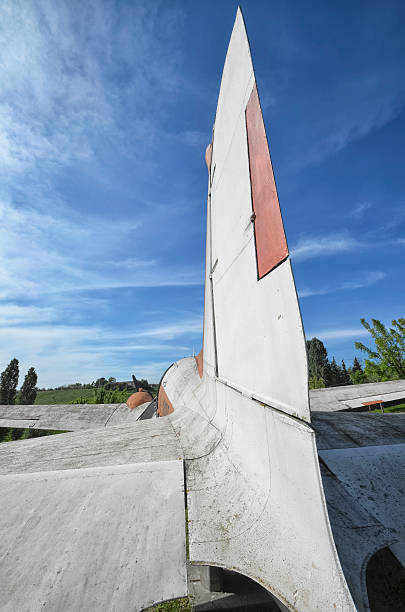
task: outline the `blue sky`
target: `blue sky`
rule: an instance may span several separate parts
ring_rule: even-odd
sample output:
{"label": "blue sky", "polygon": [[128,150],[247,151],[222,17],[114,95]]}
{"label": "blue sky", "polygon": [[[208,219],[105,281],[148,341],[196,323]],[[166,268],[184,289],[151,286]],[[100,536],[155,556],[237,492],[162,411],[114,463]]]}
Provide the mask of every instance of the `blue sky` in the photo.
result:
{"label": "blue sky", "polygon": [[[41,388],[77,381],[89,382],[101,376],[129,379],[132,373],[155,382],[172,361],[200,350],[202,331],[204,242],[207,179],[203,153],[210,138],[222,68],[238,3],[228,0],[142,2],[10,0],[1,4],[0,25],[0,370],[16,355],[23,371],[36,366]],[[319,336],[332,356],[350,363],[355,355],[354,340],[365,338],[358,319],[375,317],[387,322],[404,314],[405,245],[405,4],[401,2],[284,2],[248,0],[243,6],[277,183],[307,337]]]}

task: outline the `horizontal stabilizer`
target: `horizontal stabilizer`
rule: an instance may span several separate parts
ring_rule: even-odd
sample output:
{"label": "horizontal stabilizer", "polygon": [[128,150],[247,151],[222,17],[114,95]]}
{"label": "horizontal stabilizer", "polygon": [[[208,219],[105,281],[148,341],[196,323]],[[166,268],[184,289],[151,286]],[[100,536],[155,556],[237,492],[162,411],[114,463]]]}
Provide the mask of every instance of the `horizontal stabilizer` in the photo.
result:
{"label": "horizontal stabilizer", "polygon": [[7,428],[24,428],[50,430],[75,431],[115,425],[128,420],[134,421],[141,417],[151,403],[147,402],[132,410],[125,404],[76,404],[54,405],[0,405],[0,427]]}

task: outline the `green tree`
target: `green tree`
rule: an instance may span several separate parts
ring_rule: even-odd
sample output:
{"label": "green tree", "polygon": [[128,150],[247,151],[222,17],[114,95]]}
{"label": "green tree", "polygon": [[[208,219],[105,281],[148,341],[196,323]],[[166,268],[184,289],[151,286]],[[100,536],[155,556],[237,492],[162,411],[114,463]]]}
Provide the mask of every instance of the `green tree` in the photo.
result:
{"label": "green tree", "polygon": [[0,379],[0,404],[7,405],[11,405],[15,403],[15,397],[16,397],[19,374],[19,364],[18,360],[14,357],[6,368],[1,374]]}
{"label": "green tree", "polygon": [[315,380],[320,381],[320,378],[324,380],[325,370],[328,363],[327,354],[326,349],[322,341],[315,337],[306,341],[308,360],[309,374],[309,378]]}
{"label": "green tree", "polygon": [[400,318],[391,322],[392,327],[387,329],[385,325],[376,319],[371,319],[371,325],[362,317],[361,322],[363,326],[370,334],[375,344],[375,349],[369,348],[360,342],[355,342],[356,348],[363,351],[368,355],[369,359],[366,359],[364,372],[368,380],[374,381],[382,381],[405,378],[405,318]]}
{"label": "green tree", "polygon": [[36,384],[37,382],[37,376],[35,368],[31,367],[28,371],[25,377],[24,382],[21,388],[20,397],[20,404],[34,404],[37,392]]}
{"label": "green tree", "polygon": [[357,371],[363,371],[360,363],[356,356],[355,357],[353,363],[353,365],[351,369],[352,374],[353,373]]}
{"label": "green tree", "polygon": [[341,371],[341,377],[340,384],[344,385],[348,385],[352,384],[352,382],[348,371],[347,370],[344,360],[342,360]]}
{"label": "green tree", "polygon": [[325,383],[323,378],[322,377],[316,378],[318,377],[309,377],[309,388],[312,389],[325,388]]}
{"label": "green tree", "polygon": [[324,374],[325,386],[330,387],[339,385],[341,380],[341,372],[339,367],[336,362],[334,356],[332,361],[326,364],[324,368]]}
{"label": "green tree", "polygon": [[95,386],[98,387],[102,387],[108,382],[106,378],[105,377],[101,377],[95,381]]}
{"label": "green tree", "polygon": [[363,384],[367,382],[367,378],[357,357],[354,358],[352,369],[351,367],[350,372],[350,377],[353,384]]}

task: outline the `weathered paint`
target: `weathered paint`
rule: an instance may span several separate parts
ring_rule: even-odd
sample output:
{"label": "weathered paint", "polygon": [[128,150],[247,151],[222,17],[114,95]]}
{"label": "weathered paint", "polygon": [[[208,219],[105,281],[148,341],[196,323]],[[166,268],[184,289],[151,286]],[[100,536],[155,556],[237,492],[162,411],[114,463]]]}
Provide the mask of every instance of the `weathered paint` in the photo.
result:
{"label": "weathered paint", "polygon": [[142,610],[160,601],[187,595],[183,474],[183,461],[175,460],[152,463],[146,463],[0,476],[0,555],[3,561],[0,566],[1,612],[60,612],[85,610],[89,612]]}
{"label": "weathered paint", "polygon": [[143,404],[151,402],[153,398],[152,397],[149,392],[144,391],[143,389],[138,389],[140,390],[133,394],[127,399],[127,406],[132,410]]}
{"label": "weathered paint", "polygon": [[69,405],[63,404],[59,405],[0,405],[0,427],[6,427],[44,429],[64,430],[75,431],[92,428],[103,427],[125,421],[129,417],[130,412],[126,404],[85,404]]}
{"label": "weathered paint", "polygon": [[203,374],[203,348],[202,348],[198,355],[195,356],[197,367],[200,378],[202,378]]}
{"label": "weathered paint", "polygon": [[359,611],[368,611],[365,583],[365,572],[368,560],[376,550],[389,546],[398,544],[401,552],[401,543],[405,541],[405,511],[403,490],[405,478],[405,444],[384,445],[324,450],[319,453],[325,467],[322,471],[323,483],[326,491],[331,524],[336,541],[341,562]]}
{"label": "weathered paint", "polygon": [[194,357],[176,363],[164,376],[165,390],[175,409],[168,417],[173,426],[183,450],[186,463],[190,561],[233,569],[259,582],[290,610],[309,612],[332,610],[339,612],[354,612],[354,606],[338,558],[329,524],[321,482],[314,432],[309,425],[260,403],[204,373],[200,380]]}
{"label": "weathered paint", "polygon": [[256,85],[254,85],[246,109],[246,122],[248,145],[252,200],[253,209],[255,217],[254,222],[258,277],[260,279],[272,270],[288,256],[288,249],[280,210],[277,192],[260,104]]}
{"label": "weathered paint", "polygon": [[384,402],[398,401],[405,398],[405,380],[391,381],[342,386],[320,389],[315,389],[310,391],[310,399],[311,411],[337,411],[358,408],[362,408],[363,402],[370,401],[379,401]]}
{"label": "weathered paint", "polygon": [[159,389],[158,398],[158,406],[157,413],[159,417],[167,416],[168,414],[172,413],[174,409],[172,404],[167,395],[162,385],[161,385]]}
{"label": "weathered paint", "polygon": [[69,469],[79,470],[83,468],[122,465],[145,462],[166,461],[181,459],[183,454],[169,419],[150,419],[148,420],[131,422],[106,428],[67,433],[0,444],[0,474],[19,474],[31,472],[58,471]]}
{"label": "weathered paint", "polygon": [[248,42],[241,15],[238,13],[227,54],[220,90],[214,129],[207,218],[207,246],[204,323],[204,372],[212,373],[228,384],[282,411],[309,421],[308,379],[305,341],[290,260],[286,259],[258,282],[254,230],[254,224],[251,220],[252,210],[251,186],[245,110],[255,85],[255,80]]}
{"label": "weathered paint", "polygon": [[358,412],[317,412],[312,415],[311,421],[316,433],[318,449],[322,450],[331,449],[370,446],[401,444],[405,442],[405,413],[380,413]]}

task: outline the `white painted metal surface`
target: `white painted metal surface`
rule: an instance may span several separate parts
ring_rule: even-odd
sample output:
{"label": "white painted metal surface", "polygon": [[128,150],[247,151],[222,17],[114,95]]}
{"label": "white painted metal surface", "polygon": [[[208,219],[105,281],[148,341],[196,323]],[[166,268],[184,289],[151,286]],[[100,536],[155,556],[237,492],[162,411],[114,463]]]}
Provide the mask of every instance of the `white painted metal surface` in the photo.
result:
{"label": "white painted metal surface", "polygon": [[185,453],[190,545],[190,559],[196,563],[217,565],[238,571],[263,585],[290,610],[313,611],[338,610],[342,612],[355,609],[340,566],[329,525],[320,477],[313,430],[306,423],[264,405],[205,375],[200,380],[194,358],[175,363],[164,378],[165,390],[176,409],[169,417]]}
{"label": "white painted metal surface", "polygon": [[187,595],[183,474],[183,461],[176,460],[163,462],[0,476],[0,557],[1,611],[6,612],[51,612],[86,611],[90,612],[142,610],[156,602]]}
{"label": "white painted metal surface", "polygon": [[314,412],[312,416],[312,424],[316,433],[318,450],[371,446],[379,446],[405,443],[405,413],[389,413],[349,412]]}
{"label": "white painted metal surface", "polygon": [[147,402],[130,411],[126,404],[75,404],[53,405],[0,405],[0,427],[28,428],[76,431],[115,425],[127,421],[136,421],[151,403]]}
{"label": "white painted metal surface", "polygon": [[360,504],[364,508],[389,530],[394,539],[397,534],[397,540],[405,538],[405,509],[404,498],[405,476],[405,444],[393,444],[395,445],[373,446],[327,450],[320,451],[319,455],[328,467],[339,479],[346,489]]}
{"label": "white painted metal surface", "polygon": [[333,411],[346,410],[349,408],[361,408],[363,402],[381,399],[385,401],[397,400],[405,398],[405,380],[390,381],[362,384],[311,390],[310,393],[310,407],[312,412],[317,411]]}
{"label": "white painted metal surface", "polygon": [[366,583],[366,573],[367,563],[371,556],[381,548],[390,547],[401,562],[404,549],[405,535],[404,485],[405,481],[405,444],[371,446],[325,450],[319,453],[326,467],[322,469],[323,482],[327,498],[331,523],[338,547],[339,556],[359,612],[369,610]]}
{"label": "white painted metal surface", "polygon": [[[242,14],[238,11],[229,46],[222,79],[213,134],[213,153],[210,176],[209,228],[213,234],[207,243],[211,251],[207,268],[206,286],[210,285],[209,272],[212,278],[218,369],[218,378],[259,398],[264,402],[283,411],[309,421],[309,408],[305,341],[292,272],[289,260],[285,261],[258,283],[253,226],[250,220],[252,208],[245,111],[255,80]],[[205,345],[212,342],[212,306],[206,302],[204,328],[204,357],[208,367],[212,364],[212,350]]]}
{"label": "white painted metal surface", "polygon": [[106,428],[82,431],[0,444],[0,474],[4,474],[62,470],[104,466],[122,465],[135,463],[182,459],[183,454],[170,422],[156,419]]}
{"label": "white painted metal surface", "polygon": [[[363,406],[369,402],[379,401],[383,403],[385,402],[398,401],[403,400],[405,404],[405,380],[403,384],[404,389],[400,391],[394,392],[384,393],[380,393],[372,395],[367,395],[353,399],[345,399],[344,402],[345,406],[352,408],[359,408],[368,409]],[[373,409],[378,409],[379,405],[375,405],[370,407]]]}

